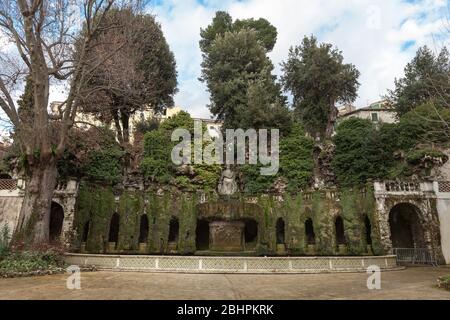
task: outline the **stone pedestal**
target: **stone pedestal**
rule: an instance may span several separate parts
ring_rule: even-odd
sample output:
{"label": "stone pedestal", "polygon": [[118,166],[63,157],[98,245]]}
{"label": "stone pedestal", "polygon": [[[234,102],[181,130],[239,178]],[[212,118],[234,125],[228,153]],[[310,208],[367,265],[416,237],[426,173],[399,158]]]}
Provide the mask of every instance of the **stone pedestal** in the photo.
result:
{"label": "stone pedestal", "polygon": [[147,251],[147,243],[139,243],[139,253],[146,253]]}
{"label": "stone pedestal", "polygon": [[107,251],[109,253],[115,253],[116,251],[116,242],[108,242],[108,246]]}
{"label": "stone pedestal", "polygon": [[341,245],[338,245],[338,254],[341,255],[346,255],[348,253],[347,249],[347,245],[343,244],[339,244]]}
{"label": "stone pedestal", "polygon": [[276,250],[278,255],[285,255],[286,253],[286,245],[284,244],[277,244],[276,246]]}
{"label": "stone pedestal", "polygon": [[223,251],[227,252],[234,251],[244,251],[244,237],[243,237],[245,225],[243,222],[235,221],[217,221],[209,223],[210,241],[210,250],[217,251]]}
{"label": "stone pedestal", "polygon": [[307,247],[307,254],[310,255],[314,255],[315,253],[315,245],[313,244],[308,244]]}
{"label": "stone pedestal", "polygon": [[176,241],[172,241],[174,242],[168,242],[168,249],[169,253],[175,253],[177,252],[177,248],[178,246]]}

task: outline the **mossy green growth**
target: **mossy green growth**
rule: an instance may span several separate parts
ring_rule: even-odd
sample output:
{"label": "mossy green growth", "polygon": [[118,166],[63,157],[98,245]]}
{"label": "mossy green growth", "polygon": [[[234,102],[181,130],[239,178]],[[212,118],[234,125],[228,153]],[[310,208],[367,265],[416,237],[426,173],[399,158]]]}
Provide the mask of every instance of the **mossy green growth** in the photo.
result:
{"label": "mossy green growth", "polygon": [[83,185],[80,187],[74,219],[74,225],[77,235],[75,238],[76,245],[81,244],[83,234],[87,225],[89,230],[86,243],[86,250],[93,253],[101,253],[105,252],[108,240],[110,221],[112,216],[116,210],[115,197],[111,187],[104,187],[89,185]]}
{"label": "mossy green growth", "polygon": [[[254,249],[258,255],[270,255],[277,254],[277,221],[280,217],[284,222],[284,236],[287,254],[294,255],[310,254],[306,237],[305,223],[307,219],[312,219],[315,238],[314,255],[337,255],[335,220],[337,216],[342,216],[344,223],[344,231],[347,242],[347,255],[367,255],[367,238],[365,220],[366,215],[371,223],[371,236],[373,252],[377,254],[383,254],[379,233],[379,228],[374,218],[375,212],[375,199],[372,189],[359,190],[345,189],[338,191],[316,191],[286,196],[282,199],[273,195],[259,195],[255,197],[248,197],[240,194],[235,197],[223,198],[214,193],[165,192],[161,195],[155,191],[124,191],[116,200],[111,188],[88,185],[83,184],[80,189],[74,223],[77,231],[74,247],[80,248],[84,226],[90,222],[86,248],[89,253],[104,253],[108,246],[108,239],[111,217],[116,211],[120,218],[118,243],[116,245],[116,253],[172,254],[193,254],[196,250],[196,229],[198,219],[217,219],[220,215],[227,219],[246,221],[252,219],[258,224],[258,233]],[[141,253],[139,247],[141,216],[147,215],[149,225],[146,251]],[[170,224],[171,220],[178,221],[179,229],[175,242],[169,243]]]}

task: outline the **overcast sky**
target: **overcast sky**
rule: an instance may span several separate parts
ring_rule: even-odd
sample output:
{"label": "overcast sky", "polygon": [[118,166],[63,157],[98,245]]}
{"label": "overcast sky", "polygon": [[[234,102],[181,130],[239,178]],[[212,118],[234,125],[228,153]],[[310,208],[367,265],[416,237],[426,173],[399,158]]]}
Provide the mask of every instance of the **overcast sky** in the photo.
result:
{"label": "overcast sky", "polygon": [[[346,62],[355,64],[361,73],[359,95],[354,104],[359,108],[379,99],[388,89],[393,87],[394,79],[402,76],[404,67],[413,57],[418,47],[426,44],[437,51],[444,45],[448,45],[449,33],[445,30],[449,13],[449,0],[288,0],[154,0],[148,8],[148,12],[154,14],[160,23],[169,44],[176,57],[178,73],[179,91],[175,98],[175,104],[195,116],[209,118],[210,114],[207,108],[209,97],[204,84],[198,80],[200,75],[201,53],[199,48],[200,30],[210,24],[214,15],[217,10],[226,10],[235,18],[266,18],[278,29],[278,38],[274,49],[270,56],[275,66],[275,73],[280,76],[280,63],[286,59],[289,47],[299,44],[304,36],[314,34],[320,41],[332,43],[342,51]],[[65,91],[58,86],[51,90],[50,101],[62,99]],[[5,48],[5,42],[0,38],[0,50]],[[0,135],[6,133],[0,120]]]}

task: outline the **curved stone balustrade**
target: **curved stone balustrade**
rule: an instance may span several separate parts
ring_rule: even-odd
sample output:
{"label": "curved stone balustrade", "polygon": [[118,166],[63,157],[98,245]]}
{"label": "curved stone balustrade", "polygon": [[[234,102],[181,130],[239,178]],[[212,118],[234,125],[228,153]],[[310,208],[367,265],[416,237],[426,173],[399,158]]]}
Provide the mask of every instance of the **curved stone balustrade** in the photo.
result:
{"label": "curved stone balustrade", "polygon": [[66,254],[66,262],[72,265],[85,266],[94,266],[100,270],[127,271],[152,272],[208,273],[322,273],[345,272],[366,272],[369,266],[377,266],[382,270],[395,270],[399,269],[394,255],[384,256],[370,256],[350,257],[346,256],[326,257],[228,257],[220,256],[214,257],[192,256],[150,256],[128,255],[105,255],[83,254]]}

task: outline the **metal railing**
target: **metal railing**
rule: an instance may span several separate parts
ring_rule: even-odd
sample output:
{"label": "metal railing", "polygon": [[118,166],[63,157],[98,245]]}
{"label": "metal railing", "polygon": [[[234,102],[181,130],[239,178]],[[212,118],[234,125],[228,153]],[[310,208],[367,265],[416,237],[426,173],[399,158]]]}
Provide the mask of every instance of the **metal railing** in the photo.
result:
{"label": "metal railing", "polygon": [[0,179],[0,190],[15,190],[17,187],[17,180],[13,179]]}
{"label": "metal railing", "polygon": [[393,251],[394,255],[396,255],[398,264],[406,264],[429,265],[438,266],[437,262],[434,256],[430,250],[425,248],[394,248]]}

